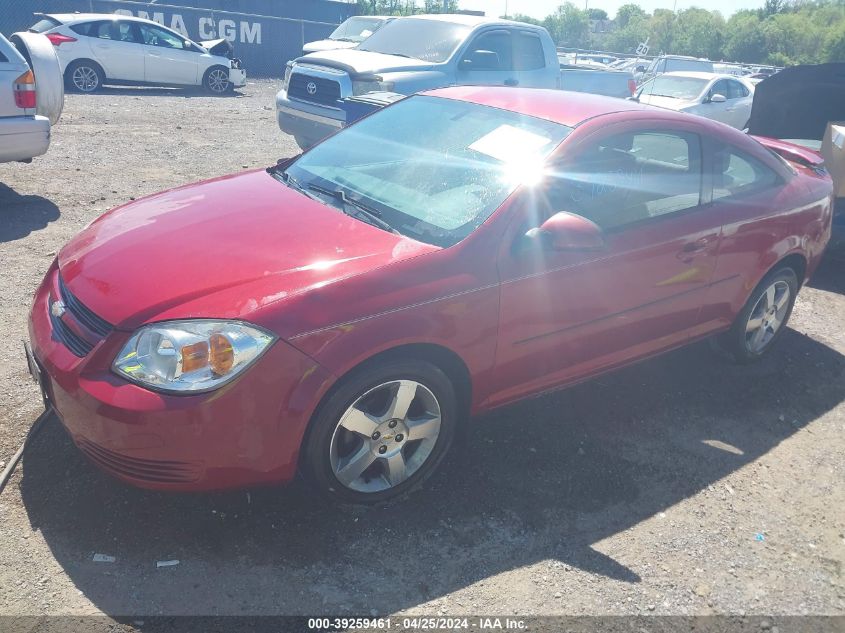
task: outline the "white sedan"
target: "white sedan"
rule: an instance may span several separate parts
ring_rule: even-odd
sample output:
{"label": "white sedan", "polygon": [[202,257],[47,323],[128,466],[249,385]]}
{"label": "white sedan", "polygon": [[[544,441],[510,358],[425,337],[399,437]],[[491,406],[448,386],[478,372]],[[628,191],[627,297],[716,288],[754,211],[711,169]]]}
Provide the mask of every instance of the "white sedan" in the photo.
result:
{"label": "white sedan", "polygon": [[221,94],[246,83],[246,73],[239,60],[231,58],[231,45],[224,39],[196,43],[177,32],[146,19],[110,14],[37,14],[41,19],[28,30],[44,34],[55,46],[67,87],[82,92],[94,92],[106,84],[138,83],[159,85],[204,86],[210,93]]}
{"label": "white sedan", "polygon": [[694,114],[722,122],[738,129],[745,129],[749,120],[753,100],[754,86],[744,79],[729,75],[699,72],[668,72],[643,83],[632,98],[642,103]]}

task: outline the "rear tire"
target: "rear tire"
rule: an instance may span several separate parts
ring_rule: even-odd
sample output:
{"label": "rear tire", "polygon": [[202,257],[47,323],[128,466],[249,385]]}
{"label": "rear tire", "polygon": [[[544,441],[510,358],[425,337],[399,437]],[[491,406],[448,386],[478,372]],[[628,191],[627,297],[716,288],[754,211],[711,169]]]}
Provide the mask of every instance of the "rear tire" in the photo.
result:
{"label": "rear tire", "polygon": [[102,88],[106,78],[102,68],[95,62],[85,59],[77,60],[69,64],[65,72],[65,79],[66,87],[70,90],[81,93],[90,94],[96,92]]}
{"label": "rear tire", "polygon": [[799,287],[798,278],[794,269],[788,266],[781,266],[768,273],[754,290],[729,331],[713,340],[717,348],[735,362],[742,364],[750,363],[758,360],[768,353],[785,330],[792,311]]}
{"label": "rear tire", "polygon": [[229,70],[221,65],[210,67],[205,73],[203,79],[203,86],[208,93],[216,95],[220,95],[232,92],[234,88],[233,84],[229,80]]}
{"label": "rear tire", "polygon": [[449,379],[438,367],[423,361],[397,359],[362,368],[349,374],[314,414],[302,448],[300,467],[305,478],[319,493],[335,501],[352,504],[380,504],[402,498],[418,489],[434,472],[451,446],[458,422],[459,409],[455,392]]}

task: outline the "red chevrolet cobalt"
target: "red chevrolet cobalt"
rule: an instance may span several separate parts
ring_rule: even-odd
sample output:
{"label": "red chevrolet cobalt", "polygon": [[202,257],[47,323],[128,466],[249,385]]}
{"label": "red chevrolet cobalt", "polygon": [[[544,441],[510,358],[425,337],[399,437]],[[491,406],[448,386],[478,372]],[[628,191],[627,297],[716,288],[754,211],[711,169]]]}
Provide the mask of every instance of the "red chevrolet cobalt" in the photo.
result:
{"label": "red chevrolet cobalt", "polygon": [[61,250],[36,293],[30,321],[30,365],[74,442],[97,465],[130,484],[158,489],[201,490],[290,481],[298,471],[318,490],[343,502],[381,502],[416,489],[437,467],[468,417],[711,336],[740,363],[768,353],[784,330],[797,293],[818,263],[830,234],[833,188],[817,154],[782,142],[756,140],[717,122],[619,100],[568,92],[458,86],[407,98],[334,135],[303,155],[272,168],[189,185],[127,204],[102,216]]}

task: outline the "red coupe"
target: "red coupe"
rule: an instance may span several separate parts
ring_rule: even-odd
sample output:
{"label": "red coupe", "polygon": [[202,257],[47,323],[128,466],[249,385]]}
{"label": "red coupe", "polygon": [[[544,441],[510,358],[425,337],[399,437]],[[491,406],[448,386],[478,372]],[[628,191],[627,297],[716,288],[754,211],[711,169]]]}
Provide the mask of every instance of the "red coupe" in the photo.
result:
{"label": "red coupe", "polygon": [[833,187],[817,153],[787,144],[750,137],[717,122],[620,100],[576,93],[484,87],[453,87],[407,98],[347,128],[300,156],[266,169],[189,185],[130,203],[102,216],[61,250],[35,295],[30,324],[30,367],[75,443],[94,463],[132,485],[171,490],[215,489],[291,480],[299,470],[318,490],[345,502],[380,502],[406,493],[431,476],[469,415],[570,384],[711,335],[740,363],[766,354],[784,330],[798,291],[815,269],[830,235]]}

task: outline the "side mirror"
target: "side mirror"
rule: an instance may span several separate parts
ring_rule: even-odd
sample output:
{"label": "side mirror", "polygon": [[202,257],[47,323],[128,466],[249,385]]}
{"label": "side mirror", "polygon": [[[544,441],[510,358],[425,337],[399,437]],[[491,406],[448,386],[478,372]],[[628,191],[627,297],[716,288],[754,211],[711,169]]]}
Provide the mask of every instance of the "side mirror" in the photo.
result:
{"label": "side mirror", "polygon": [[727,100],[725,96],[717,93],[718,94],[714,94],[709,98],[709,102],[714,103],[723,103]]}
{"label": "side mirror", "polygon": [[499,58],[498,54],[492,51],[482,50],[474,50],[468,57],[461,61],[460,67],[465,70],[499,70]]}
{"label": "side mirror", "polygon": [[558,251],[571,250],[593,250],[601,248],[605,245],[603,230],[593,222],[581,216],[567,212],[558,212],[546,220],[540,227],[529,230],[526,234],[527,238],[540,241],[545,249]]}
{"label": "side mirror", "polygon": [[635,72],[638,73],[643,73],[646,71],[646,67],[642,65],[638,65],[640,66],[636,66]]}

